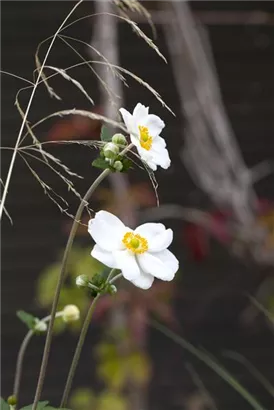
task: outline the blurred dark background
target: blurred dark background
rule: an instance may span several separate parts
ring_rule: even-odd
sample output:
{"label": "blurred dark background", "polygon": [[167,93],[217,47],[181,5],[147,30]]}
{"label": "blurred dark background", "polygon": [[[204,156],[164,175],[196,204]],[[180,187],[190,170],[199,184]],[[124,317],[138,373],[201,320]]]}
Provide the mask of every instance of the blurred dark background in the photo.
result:
{"label": "blurred dark background", "polygon": [[[244,366],[223,356],[222,351],[231,350],[242,354],[260,370],[270,382],[274,383],[274,364],[273,333],[263,314],[259,313],[253,323],[242,321],[242,314],[249,303],[248,294],[254,295],[265,279],[273,276],[273,269],[239,260],[215,240],[210,243],[210,249],[200,259],[186,243],[186,225],[168,218],[167,222],[175,231],[174,252],[181,260],[181,270],[173,300],[175,315],[183,330],[184,337],[215,355],[262,404],[268,410],[274,409],[274,399]],[[246,164],[252,166],[265,159],[274,159],[273,133],[274,129],[274,3],[261,1],[192,1],[191,7],[201,21],[209,16],[203,12],[220,11],[220,21],[206,21],[225,106]],[[38,277],[45,267],[58,259],[60,251],[65,244],[69,220],[48,198],[18,155],[12,178],[6,205],[13,220],[12,226],[6,217],[2,223],[2,396],[7,397],[12,391],[16,355],[25,330],[14,313],[20,308],[42,316],[48,313],[40,307],[35,296]],[[150,107],[152,111],[161,116],[167,124],[165,133],[173,165],[168,171],[157,171],[160,203],[171,203],[208,209],[210,201],[194,184],[181,161],[178,150],[183,146],[184,121],[178,108],[179,99],[171,69],[124,23],[119,23],[120,64],[139,75],[155,88],[176,114],[176,118],[166,112],[148,91],[130,80],[130,88],[124,88],[125,106],[131,110],[139,100]],[[215,400],[217,408],[224,410],[247,410],[252,407],[212,371],[155,330],[150,329],[148,349],[154,368],[149,391],[149,409],[202,409],[206,407],[186,407],[185,398],[190,396],[196,389],[184,364],[191,362]],[[54,32],[74,3],[66,1],[3,1],[2,6],[2,69],[30,79],[35,68],[34,55],[38,44]],[[54,339],[43,397],[57,405],[65,379],[76,338],[66,331]],[[61,103],[48,97],[45,87],[40,86],[30,112],[31,123],[53,111],[72,107],[88,109],[87,103],[78,91],[60,77],[52,82],[62,99]],[[2,75],[2,146],[14,146],[20,123],[20,117],[14,105],[15,94],[24,84],[21,80]],[[91,150],[75,145],[51,146],[50,151],[85,179],[76,181],[79,192],[84,193],[97,172],[90,164],[96,155]],[[31,402],[42,354],[43,338],[36,338],[26,354],[21,397],[23,405]],[[92,386],[99,389],[100,385],[94,375],[95,362],[92,356],[92,346],[99,338],[99,330],[105,326],[96,321],[89,335],[75,380],[75,386]],[[57,40],[49,60],[51,65],[64,68],[79,62],[77,56]],[[79,78],[94,100],[96,108],[101,106],[97,81],[83,65],[74,71],[75,78]],[[68,34],[87,42],[91,41],[93,24],[89,19],[69,28]],[[61,194],[67,196],[66,187],[42,164],[35,163],[35,170]],[[261,24],[243,19],[238,22],[226,21],[226,15],[242,16],[255,11],[268,13],[269,21]],[[261,199],[274,200],[273,175],[256,184],[256,191]],[[39,128],[39,139],[44,140],[51,138],[57,119]],[[168,60],[169,54],[161,25],[157,24],[157,44]],[[83,2],[75,14],[76,18],[93,13],[93,1]],[[138,170],[129,174],[131,184],[148,183],[147,175]],[[12,152],[4,150],[1,155],[2,179],[5,179]],[[72,195],[70,213],[74,213],[78,202]],[[29,90],[21,96],[22,106],[26,106]],[[140,27],[150,35],[150,25],[141,22]],[[85,55],[86,48],[80,44],[78,49]],[[83,241],[88,247],[89,239],[84,237]]]}

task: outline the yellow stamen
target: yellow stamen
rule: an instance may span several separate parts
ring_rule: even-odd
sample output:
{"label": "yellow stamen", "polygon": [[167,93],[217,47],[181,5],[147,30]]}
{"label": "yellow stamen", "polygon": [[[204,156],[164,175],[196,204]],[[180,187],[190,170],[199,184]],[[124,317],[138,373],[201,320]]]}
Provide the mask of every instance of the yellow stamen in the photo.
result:
{"label": "yellow stamen", "polygon": [[147,240],[138,234],[135,234],[131,232],[127,232],[124,236],[122,240],[123,244],[127,247],[126,248],[134,253],[140,254],[146,252],[148,249],[148,244]]}
{"label": "yellow stamen", "polygon": [[144,149],[149,150],[151,149],[152,143],[152,136],[150,136],[148,128],[144,126],[138,126],[140,134],[140,144]]}

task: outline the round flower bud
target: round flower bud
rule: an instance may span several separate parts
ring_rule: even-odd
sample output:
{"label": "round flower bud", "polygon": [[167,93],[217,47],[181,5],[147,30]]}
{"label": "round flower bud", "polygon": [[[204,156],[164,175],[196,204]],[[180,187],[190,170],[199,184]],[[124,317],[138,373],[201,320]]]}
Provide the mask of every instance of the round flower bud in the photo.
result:
{"label": "round flower bud", "polygon": [[123,169],[123,165],[121,161],[115,161],[113,165],[113,166],[117,171],[121,171]]}
{"label": "round flower bud", "polygon": [[34,327],[34,330],[38,332],[45,332],[47,329],[47,324],[43,321],[41,320],[37,320]]}
{"label": "round flower bud", "polygon": [[119,146],[125,146],[127,145],[127,141],[125,136],[122,134],[115,134],[114,136],[113,134],[112,141],[113,143],[118,145]]}
{"label": "round flower bud", "polygon": [[88,276],[86,275],[81,275],[76,278],[76,286],[80,288],[83,288],[88,287],[90,280]]}
{"label": "round flower bud", "polygon": [[115,285],[111,284],[109,287],[109,290],[108,290],[111,295],[113,295],[117,293],[117,287]]}
{"label": "round flower bud", "polygon": [[119,154],[119,147],[115,144],[113,142],[109,142],[104,146],[103,151],[106,158],[113,159]]}
{"label": "round flower bud", "polygon": [[12,395],[8,397],[7,402],[10,406],[15,406],[17,403],[17,399],[15,395]]}
{"label": "round flower bud", "polygon": [[80,316],[80,312],[78,307],[75,305],[67,305],[63,310],[63,320],[68,323],[69,322],[71,322],[79,320]]}

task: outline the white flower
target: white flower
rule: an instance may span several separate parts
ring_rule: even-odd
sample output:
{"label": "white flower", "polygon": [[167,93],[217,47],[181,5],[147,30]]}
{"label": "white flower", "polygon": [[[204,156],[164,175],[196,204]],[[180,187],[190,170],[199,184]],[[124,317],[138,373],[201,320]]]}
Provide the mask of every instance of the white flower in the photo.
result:
{"label": "white flower", "polygon": [[71,322],[79,320],[80,316],[80,312],[78,307],[76,305],[72,305],[72,304],[70,305],[66,305],[63,310],[63,320],[68,323],[69,322]]}
{"label": "white flower", "polygon": [[110,213],[105,211],[99,211],[93,219],[89,220],[88,231],[96,243],[91,253],[92,256],[110,268],[120,269],[124,278],[130,281],[135,285],[143,289],[147,289],[151,287],[155,277],[162,280],[170,281],[174,278],[179,266],[178,259],[166,248],[171,244],[173,237],[173,233],[171,229],[166,229],[164,225],[160,223],[146,223],[133,230],[125,226],[117,217]]}
{"label": "white flower", "polygon": [[150,108],[138,103],[134,109],[133,114],[131,114],[122,107],[120,111],[130,136],[132,142],[136,147],[139,154],[142,160],[147,163],[150,168],[154,171],[156,170],[158,165],[165,169],[167,169],[171,164],[165,141],[160,135],[161,132],[165,125],[163,121],[158,116],[148,113],[149,109]]}

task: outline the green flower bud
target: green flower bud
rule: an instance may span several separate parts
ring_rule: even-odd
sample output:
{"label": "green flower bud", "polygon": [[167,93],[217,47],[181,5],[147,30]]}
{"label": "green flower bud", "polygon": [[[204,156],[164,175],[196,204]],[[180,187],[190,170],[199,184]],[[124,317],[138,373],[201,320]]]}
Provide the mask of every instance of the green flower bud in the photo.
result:
{"label": "green flower bud", "polygon": [[112,286],[111,284],[108,288],[108,293],[111,295],[113,295],[117,293],[117,288],[116,286],[112,284]]}
{"label": "green flower bud", "polygon": [[47,329],[47,325],[44,321],[40,320],[37,319],[34,327],[34,331],[39,332],[37,333],[42,333],[46,331]]}
{"label": "green flower bud", "polygon": [[125,136],[122,134],[118,134],[120,133],[113,135],[112,140],[113,143],[118,145],[119,146],[125,146],[127,145],[127,141]]}
{"label": "green flower bud", "polygon": [[65,323],[73,322],[79,320],[80,316],[80,312],[78,307],[75,305],[68,305],[64,307],[63,312],[63,319]]}
{"label": "green flower bud", "polygon": [[76,278],[76,286],[80,288],[84,288],[89,286],[90,279],[89,278],[87,275],[81,275]]}
{"label": "green flower bud", "polygon": [[15,395],[11,395],[13,396],[9,396],[7,400],[7,403],[11,406],[15,406],[17,403],[17,399]]}
{"label": "green flower bud", "polygon": [[115,169],[116,170],[120,172],[121,170],[122,172],[123,166],[123,165],[121,161],[115,161],[113,165],[113,166]]}
{"label": "green flower bud", "polygon": [[109,142],[104,146],[103,151],[106,158],[113,159],[119,154],[119,147],[115,144],[113,142]]}

